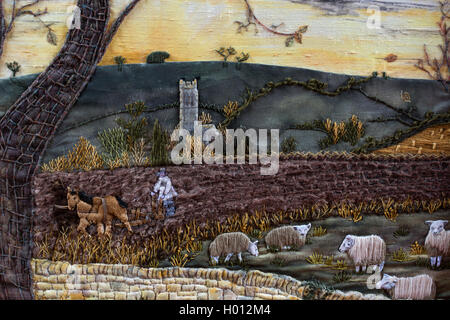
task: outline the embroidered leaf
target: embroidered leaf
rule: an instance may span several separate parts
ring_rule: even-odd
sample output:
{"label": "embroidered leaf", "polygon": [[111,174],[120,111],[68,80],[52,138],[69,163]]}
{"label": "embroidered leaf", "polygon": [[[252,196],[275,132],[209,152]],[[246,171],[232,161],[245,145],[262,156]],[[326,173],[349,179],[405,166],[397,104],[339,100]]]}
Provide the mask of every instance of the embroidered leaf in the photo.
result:
{"label": "embroidered leaf", "polygon": [[391,54],[388,55],[383,59],[389,63],[396,61],[398,57],[397,56],[397,55],[391,53]]}
{"label": "embroidered leaf", "polygon": [[292,36],[287,38],[286,37],[285,43],[286,47],[288,47],[292,46],[294,41],[294,37]]}
{"label": "embroidered leaf", "polygon": [[297,33],[305,33],[307,31],[308,27],[308,25],[303,25],[305,26],[300,26],[298,30],[297,29]]}
{"label": "embroidered leaf", "polygon": [[57,44],[57,37],[55,33],[51,30],[49,30],[47,34],[47,42],[51,44],[56,46]]}

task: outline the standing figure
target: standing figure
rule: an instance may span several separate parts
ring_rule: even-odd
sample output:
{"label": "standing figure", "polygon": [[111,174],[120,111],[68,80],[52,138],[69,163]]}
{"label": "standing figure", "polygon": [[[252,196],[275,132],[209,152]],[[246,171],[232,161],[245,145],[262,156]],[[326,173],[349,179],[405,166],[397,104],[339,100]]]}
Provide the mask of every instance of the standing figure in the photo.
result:
{"label": "standing figure", "polygon": [[166,174],[165,168],[161,168],[157,174],[158,180],[154,186],[154,191],[150,193],[153,198],[158,193],[158,213],[160,213],[161,207],[161,201],[166,213],[166,217],[174,216],[175,212],[175,205],[174,198],[178,195],[174,188],[170,179]]}

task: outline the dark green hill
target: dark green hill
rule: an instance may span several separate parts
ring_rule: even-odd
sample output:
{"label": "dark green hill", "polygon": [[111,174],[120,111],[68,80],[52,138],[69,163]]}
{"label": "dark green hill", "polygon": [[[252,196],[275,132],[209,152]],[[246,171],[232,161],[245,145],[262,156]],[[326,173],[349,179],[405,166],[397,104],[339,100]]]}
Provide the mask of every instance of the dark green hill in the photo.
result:
{"label": "dark green hill", "polygon": [[[125,104],[138,100],[143,100],[149,108],[176,103],[178,99],[178,81],[182,78],[189,80],[199,78],[199,98],[202,105],[220,108],[230,100],[242,102],[247,88],[256,92],[269,82],[277,82],[289,78],[306,82],[312,78],[328,84],[327,90],[332,91],[346,83],[351,76],[315,71],[306,69],[255,64],[241,64],[229,63],[225,68],[222,62],[176,62],[174,63],[125,65],[120,73],[116,66],[99,67],[90,83],[59,129],[47,152],[45,161],[63,153],[72,146],[81,135],[87,137],[92,143],[97,144],[96,137],[99,130],[115,126],[114,120]],[[259,98],[243,111],[239,118],[231,122],[230,128],[280,128],[281,138],[291,136],[296,138],[298,151],[320,151],[318,141],[327,135],[319,131],[287,130],[296,125],[309,121],[330,119],[334,121],[347,120],[353,113],[363,122],[366,129],[365,137],[371,136],[377,139],[393,135],[396,130],[409,128],[404,123],[393,120],[398,114],[392,107],[404,110],[413,105],[418,109],[412,115],[423,120],[425,112],[446,113],[450,111],[450,95],[444,92],[436,81],[409,79],[386,79],[379,76],[363,84],[364,92],[387,103],[389,106],[368,98],[356,90],[346,91],[337,96],[328,96],[297,86],[282,86],[273,90],[269,95]],[[0,112],[6,110],[37,75],[19,77],[13,81],[9,79],[0,79]],[[173,128],[178,122],[179,108],[175,105],[158,111],[147,113],[150,125],[156,117],[167,128]],[[355,148],[348,143],[342,142],[325,150],[350,150]],[[223,121],[223,116],[215,111],[204,109],[212,115],[214,122]],[[401,91],[410,93],[411,103],[406,102],[401,99]],[[389,120],[382,122],[368,122],[378,118]],[[411,119],[401,116],[400,120],[412,123]],[[364,144],[364,137],[357,146]]]}

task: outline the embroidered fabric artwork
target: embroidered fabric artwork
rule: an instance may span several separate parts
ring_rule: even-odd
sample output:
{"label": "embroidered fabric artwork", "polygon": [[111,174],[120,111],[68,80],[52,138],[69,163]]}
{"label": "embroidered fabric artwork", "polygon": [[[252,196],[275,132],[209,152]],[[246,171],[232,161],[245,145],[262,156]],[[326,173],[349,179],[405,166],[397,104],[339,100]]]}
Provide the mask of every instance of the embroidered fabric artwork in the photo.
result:
{"label": "embroidered fabric artwork", "polygon": [[[51,1],[0,0],[0,300],[92,299],[139,300],[323,300],[450,299],[450,279],[450,182],[449,1],[428,0],[387,2],[256,0],[214,1],[91,0]],[[180,314],[191,314],[187,307]]]}

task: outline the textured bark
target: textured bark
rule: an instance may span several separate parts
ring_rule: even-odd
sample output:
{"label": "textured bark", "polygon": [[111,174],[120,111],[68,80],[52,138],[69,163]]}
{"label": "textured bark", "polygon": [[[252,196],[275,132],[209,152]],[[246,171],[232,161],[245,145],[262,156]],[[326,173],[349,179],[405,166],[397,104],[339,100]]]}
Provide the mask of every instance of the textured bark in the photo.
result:
{"label": "textured bark", "polygon": [[69,31],[64,46],[50,65],[29,87],[6,113],[0,121],[0,284],[0,299],[32,299],[30,264],[32,245],[31,227],[32,207],[31,181],[35,170],[51,138],[69,110],[73,106],[91,78],[108,45],[120,24],[139,0],[134,0],[113,24],[113,28],[107,29],[110,11],[109,0],[78,0],[77,4],[81,10],[81,30],[74,29]]}
{"label": "textured bark", "polygon": [[6,36],[6,26],[4,14],[3,5],[3,1],[0,1],[0,57],[2,56],[4,44]]}

